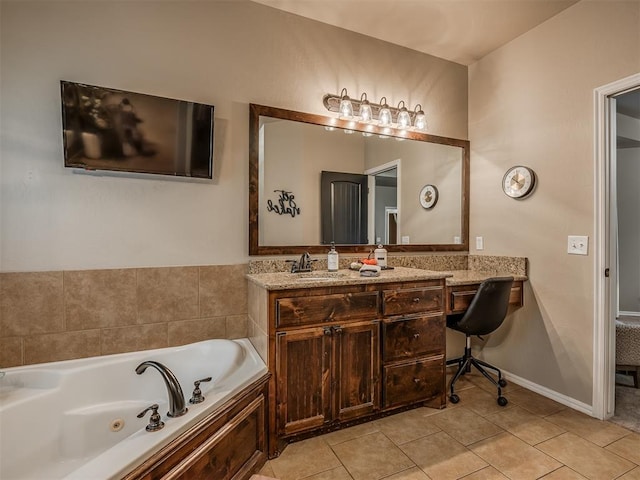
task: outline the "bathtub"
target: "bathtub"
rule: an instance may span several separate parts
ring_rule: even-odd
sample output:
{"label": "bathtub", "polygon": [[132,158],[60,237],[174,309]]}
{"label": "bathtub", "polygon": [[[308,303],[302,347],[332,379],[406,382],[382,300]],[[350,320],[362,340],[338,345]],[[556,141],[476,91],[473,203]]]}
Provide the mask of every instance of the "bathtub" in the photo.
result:
{"label": "bathtub", "polygon": [[[267,367],[247,339],[234,340],[211,340],[177,347],[4,369],[5,375],[0,380],[0,478],[4,480],[34,479],[101,480],[121,477],[172,440],[218,408],[236,394],[266,374]],[[152,360],[162,363],[176,375],[182,387],[188,411],[185,415],[175,418],[167,417],[168,396],[164,381],[157,370],[150,368],[141,375],[135,373],[135,367],[145,360]],[[154,432],[146,432],[150,412],[140,419],[136,415],[154,403],[159,404],[164,428]],[[213,381],[199,385],[206,400],[199,404],[189,404],[194,381],[211,376]]]}

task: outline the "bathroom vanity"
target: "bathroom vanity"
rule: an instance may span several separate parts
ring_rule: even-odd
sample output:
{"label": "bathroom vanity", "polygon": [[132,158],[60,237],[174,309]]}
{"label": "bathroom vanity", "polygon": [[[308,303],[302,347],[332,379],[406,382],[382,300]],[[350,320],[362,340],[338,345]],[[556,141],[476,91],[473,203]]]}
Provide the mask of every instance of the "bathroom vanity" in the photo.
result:
{"label": "bathroom vanity", "polygon": [[276,457],[288,441],[333,430],[419,404],[441,409],[446,404],[445,387],[445,279],[449,273],[398,267],[373,278],[360,277],[358,272],[341,271],[337,274],[322,272],[303,274],[278,273],[250,275],[250,302],[264,302],[262,313],[268,329],[268,367],[272,374],[268,409],[269,427],[269,456]]}
{"label": "bathroom vanity", "polygon": [[[382,272],[379,277],[367,278],[354,271],[293,273],[257,273],[249,275],[249,312],[252,340],[259,344],[264,335],[263,357],[271,373],[267,411],[269,430],[269,458],[277,457],[288,442],[331,431],[421,405],[442,409],[446,404],[446,314],[465,312],[481,281],[492,276],[502,276],[498,271],[477,271],[467,270],[435,271],[416,268],[397,267]],[[513,307],[522,306],[525,275],[509,274],[515,276],[509,303]]]}

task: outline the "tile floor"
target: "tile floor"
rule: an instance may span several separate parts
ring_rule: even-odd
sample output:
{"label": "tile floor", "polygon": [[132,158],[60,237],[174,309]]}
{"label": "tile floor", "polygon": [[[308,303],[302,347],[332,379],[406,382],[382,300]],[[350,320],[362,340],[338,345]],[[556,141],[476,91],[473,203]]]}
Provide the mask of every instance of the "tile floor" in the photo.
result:
{"label": "tile floor", "polygon": [[640,434],[609,422],[599,421],[516,385],[510,385],[503,390],[510,403],[504,407],[498,407],[490,384],[478,375],[471,374],[461,378],[456,389],[461,399],[459,403],[442,410],[420,408],[289,445],[280,457],[266,463],[260,474],[283,480],[446,480],[450,479],[481,480],[505,479],[520,480],[534,479],[557,480],[640,480]]}

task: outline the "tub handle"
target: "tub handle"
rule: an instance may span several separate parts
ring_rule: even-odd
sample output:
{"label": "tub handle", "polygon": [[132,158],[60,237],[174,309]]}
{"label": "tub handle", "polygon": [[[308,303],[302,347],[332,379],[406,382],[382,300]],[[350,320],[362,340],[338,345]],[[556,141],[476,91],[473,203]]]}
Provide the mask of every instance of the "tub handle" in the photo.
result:
{"label": "tub handle", "polygon": [[192,404],[202,403],[206,399],[202,394],[201,390],[199,387],[200,383],[204,382],[208,382],[212,380],[212,377],[208,377],[195,381],[194,382],[194,388],[191,399],[188,401]]}
{"label": "tub handle", "polygon": [[143,418],[148,411],[152,409],[152,413],[150,417],[150,423],[146,426],[146,430],[150,432],[156,431],[162,429],[164,426],[164,422],[161,421],[161,417],[158,413],[159,404],[153,404],[137,415],[138,418]]}

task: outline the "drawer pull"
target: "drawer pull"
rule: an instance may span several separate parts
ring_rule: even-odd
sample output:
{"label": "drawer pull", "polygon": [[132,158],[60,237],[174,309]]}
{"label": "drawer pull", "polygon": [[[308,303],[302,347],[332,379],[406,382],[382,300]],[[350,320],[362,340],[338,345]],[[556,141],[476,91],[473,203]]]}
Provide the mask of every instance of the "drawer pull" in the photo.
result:
{"label": "drawer pull", "polygon": [[331,335],[332,333],[331,327],[325,327],[323,330],[324,335],[327,336]]}
{"label": "drawer pull", "polygon": [[343,330],[341,326],[334,326],[336,327],[332,327],[334,328],[334,332],[337,334],[342,334],[343,332]]}
{"label": "drawer pull", "polygon": [[413,336],[414,339],[418,339],[420,336],[420,334],[419,333],[415,333]]}
{"label": "drawer pull", "polygon": [[420,299],[419,297],[415,297],[414,299],[413,297],[413,302],[416,303],[417,303],[421,300]]}
{"label": "drawer pull", "polygon": [[414,378],[413,380],[415,384],[417,384],[421,382],[422,381],[418,378]]}

